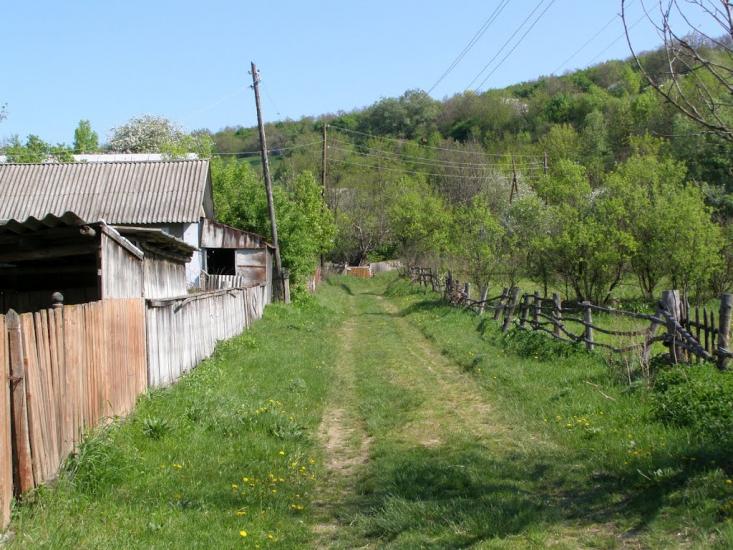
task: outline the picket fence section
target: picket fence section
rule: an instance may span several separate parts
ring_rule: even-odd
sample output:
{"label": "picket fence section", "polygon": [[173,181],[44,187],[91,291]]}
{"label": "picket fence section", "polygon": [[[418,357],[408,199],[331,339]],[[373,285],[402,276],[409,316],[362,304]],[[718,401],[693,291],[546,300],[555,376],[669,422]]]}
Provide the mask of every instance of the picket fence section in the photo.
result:
{"label": "picket fence section", "polygon": [[227,289],[176,298],[148,301],[146,312],[146,322],[148,337],[148,382],[151,387],[169,386],[213,352],[217,342],[239,334],[263,315],[267,288],[263,286]]}
{"label": "picket fence section", "polygon": [[148,388],[169,385],[212,353],[218,341],[236,336],[262,316],[268,297],[265,285],[203,292],[171,299],[110,299],[78,305],[71,305],[19,315],[12,310],[0,317],[0,376],[7,383],[0,385],[0,532],[8,525],[12,498],[56,477],[63,462],[77,447],[85,433],[115,417],[130,414],[138,396]]}
{"label": "picket fence section", "polygon": [[[443,279],[430,268],[410,267],[406,273],[412,281],[442,293],[446,301],[455,306],[471,310],[481,314],[489,310],[505,331],[512,327],[542,332],[557,340],[582,345],[591,351],[598,347],[617,354],[637,353],[643,363],[648,363],[653,345],[660,341],[668,348],[671,361],[675,363],[698,361],[713,361],[722,371],[731,361],[731,321],[733,310],[733,294],[722,294],[717,326],[712,313],[703,308],[702,319],[698,307],[692,320],[690,304],[675,290],[664,291],[653,315],[616,309],[585,302],[563,302],[558,294],[543,298],[537,291],[533,294],[521,293],[519,288],[504,288],[500,295],[476,300],[470,298],[469,285],[455,280],[449,272]],[[594,314],[636,321],[636,327],[616,330],[593,321]],[[601,341],[596,333],[606,334],[606,341]]]}

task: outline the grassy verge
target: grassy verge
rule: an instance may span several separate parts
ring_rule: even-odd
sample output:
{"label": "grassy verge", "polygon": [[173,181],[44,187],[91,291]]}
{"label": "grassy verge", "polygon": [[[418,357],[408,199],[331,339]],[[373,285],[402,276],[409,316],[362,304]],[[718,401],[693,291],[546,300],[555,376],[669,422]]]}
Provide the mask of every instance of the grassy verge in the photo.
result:
{"label": "grassy verge", "polygon": [[261,547],[277,543],[284,547],[299,547],[311,540],[310,527],[303,519],[307,513],[312,491],[322,471],[320,450],[313,435],[318,425],[333,366],[336,330],[343,317],[339,293],[325,292],[317,302],[296,307],[268,306],[264,319],[240,337],[218,346],[216,353],[173,387],[142,396],[133,415],[91,435],[69,462],[55,485],[37,490],[15,508],[11,529],[16,533],[11,548],[202,548]]}
{"label": "grassy verge", "polygon": [[570,525],[582,529],[595,524],[584,537],[567,545],[608,546],[639,543],[656,547],[691,545],[733,547],[733,449],[728,412],[733,404],[732,375],[713,372],[711,367],[697,367],[665,374],[666,383],[655,389],[642,385],[629,385],[596,355],[553,342],[539,334],[514,333],[503,337],[492,321],[482,321],[477,316],[441,305],[433,294],[424,292],[403,281],[393,281],[386,291],[408,321],[416,325],[441,352],[474,376],[491,402],[496,404],[494,411],[504,423],[523,425],[548,445],[535,444],[489,460],[486,465],[498,486],[513,486],[525,516],[520,532],[535,533],[535,543],[563,543]]}

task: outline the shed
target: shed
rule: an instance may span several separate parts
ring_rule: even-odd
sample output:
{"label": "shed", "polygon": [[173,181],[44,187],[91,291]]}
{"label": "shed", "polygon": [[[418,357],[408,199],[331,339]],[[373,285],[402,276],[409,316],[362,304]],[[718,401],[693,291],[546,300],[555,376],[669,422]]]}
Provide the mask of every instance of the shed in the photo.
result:
{"label": "shed", "polygon": [[192,247],[158,229],[151,229],[141,232],[126,228],[128,238],[102,220],[89,224],[71,211],[59,216],[50,214],[40,219],[31,217],[22,221],[10,220],[0,224],[0,312],[12,308],[19,312],[32,311],[51,306],[53,292],[62,292],[65,304],[77,304],[108,298],[150,297],[155,298],[178,296],[186,293],[185,266],[193,251]]}

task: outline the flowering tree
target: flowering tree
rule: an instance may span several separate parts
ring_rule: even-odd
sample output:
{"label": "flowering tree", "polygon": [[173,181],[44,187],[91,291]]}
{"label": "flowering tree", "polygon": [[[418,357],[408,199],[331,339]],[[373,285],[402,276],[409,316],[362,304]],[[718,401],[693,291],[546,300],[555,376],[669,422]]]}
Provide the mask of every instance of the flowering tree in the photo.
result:
{"label": "flowering tree", "polygon": [[190,135],[185,133],[180,126],[163,117],[148,115],[143,115],[131,119],[123,125],[113,129],[108,144],[109,151],[124,153],[162,153],[174,157],[181,157],[188,153],[195,153],[200,157],[207,157],[211,156],[213,145],[211,138],[208,134],[199,132]]}

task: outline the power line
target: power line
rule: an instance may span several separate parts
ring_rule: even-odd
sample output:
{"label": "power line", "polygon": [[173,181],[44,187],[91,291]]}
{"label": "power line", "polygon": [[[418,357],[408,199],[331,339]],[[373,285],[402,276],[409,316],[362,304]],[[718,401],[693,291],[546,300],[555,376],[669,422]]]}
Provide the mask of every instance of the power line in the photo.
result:
{"label": "power line", "polygon": [[446,178],[475,179],[487,179],[488,176],[484,175],[469,175],[469,176],[457,174],[425,173],[427,172],[414,171],[398,168],[385,167],[373,164],[367,164],[335,159],[329,159],[328,163],[334,162],[346,165],[356,166],[388,171],[411,174],[415,175],[430,176]]}
{"label": "power line", "polygon": [[496,53],[467,86],[466,89],[467,91],[473,84],[481,76],[508,45],[545,1],[546,0],[539,0],[538,4],[535,7],[520,25],[515,30],[502,46]]}
{"label": "power line", "polygon": [[[336,130],[344,132],[382,140],[405,144],[415,145],[425,149],[445,151],[469,155],[491,156],[498,157],[504,157],[504,154],[496,154],[486,153],[482,151],[468,151],[460,149],[431,146],[417,143],[407,140],[376,135],[370,133],[328,124],[327,126]],[[515,157],[534,157],[537,155],[520,154],[515,155]]]}
{"label": "power line", "polygon": [[501,0],[501,1],[464,48],[452,62],[449,66],[430,88],[427,92],[429,94],[433,91],[458,64],[462,61],[465,56],[482,37],[491,25],[498,17],[503,10],[508,4],[510,0]]}
{"label": "power line", "polygon": [[[480,167],[493,164],[485,162],[478,163],[457,161],[424,157],[421,157],[388,151],[376,148],[358,145],[358,150],[349,149],[344,147],[328,146],[333,149],[360,154],[364,153],[364,149],[373,153],[373,155],[388,156],[398,160],[420,164],[432,164],[442,166],[448,166],[460,168]],[[332,139],[330,141],[339,145],[352,146],[352,143]],[[530,161],[519,164],[521,165],[541,165],[539,159],[534,162]],[[512,155],[508,153],[500,157],[508,160]]]}
{"label": "power line", "polygon": [[504,57],[484,79],[478,87],[478,89],[482,88],[487,81],[503,64],[508,58],[517,48],[521,44],[524,39],[532,30],[545,14],[552,6],[557,0],[551,0],[549,4],[545,8],[520,38],[519,40],[512,48]]}

